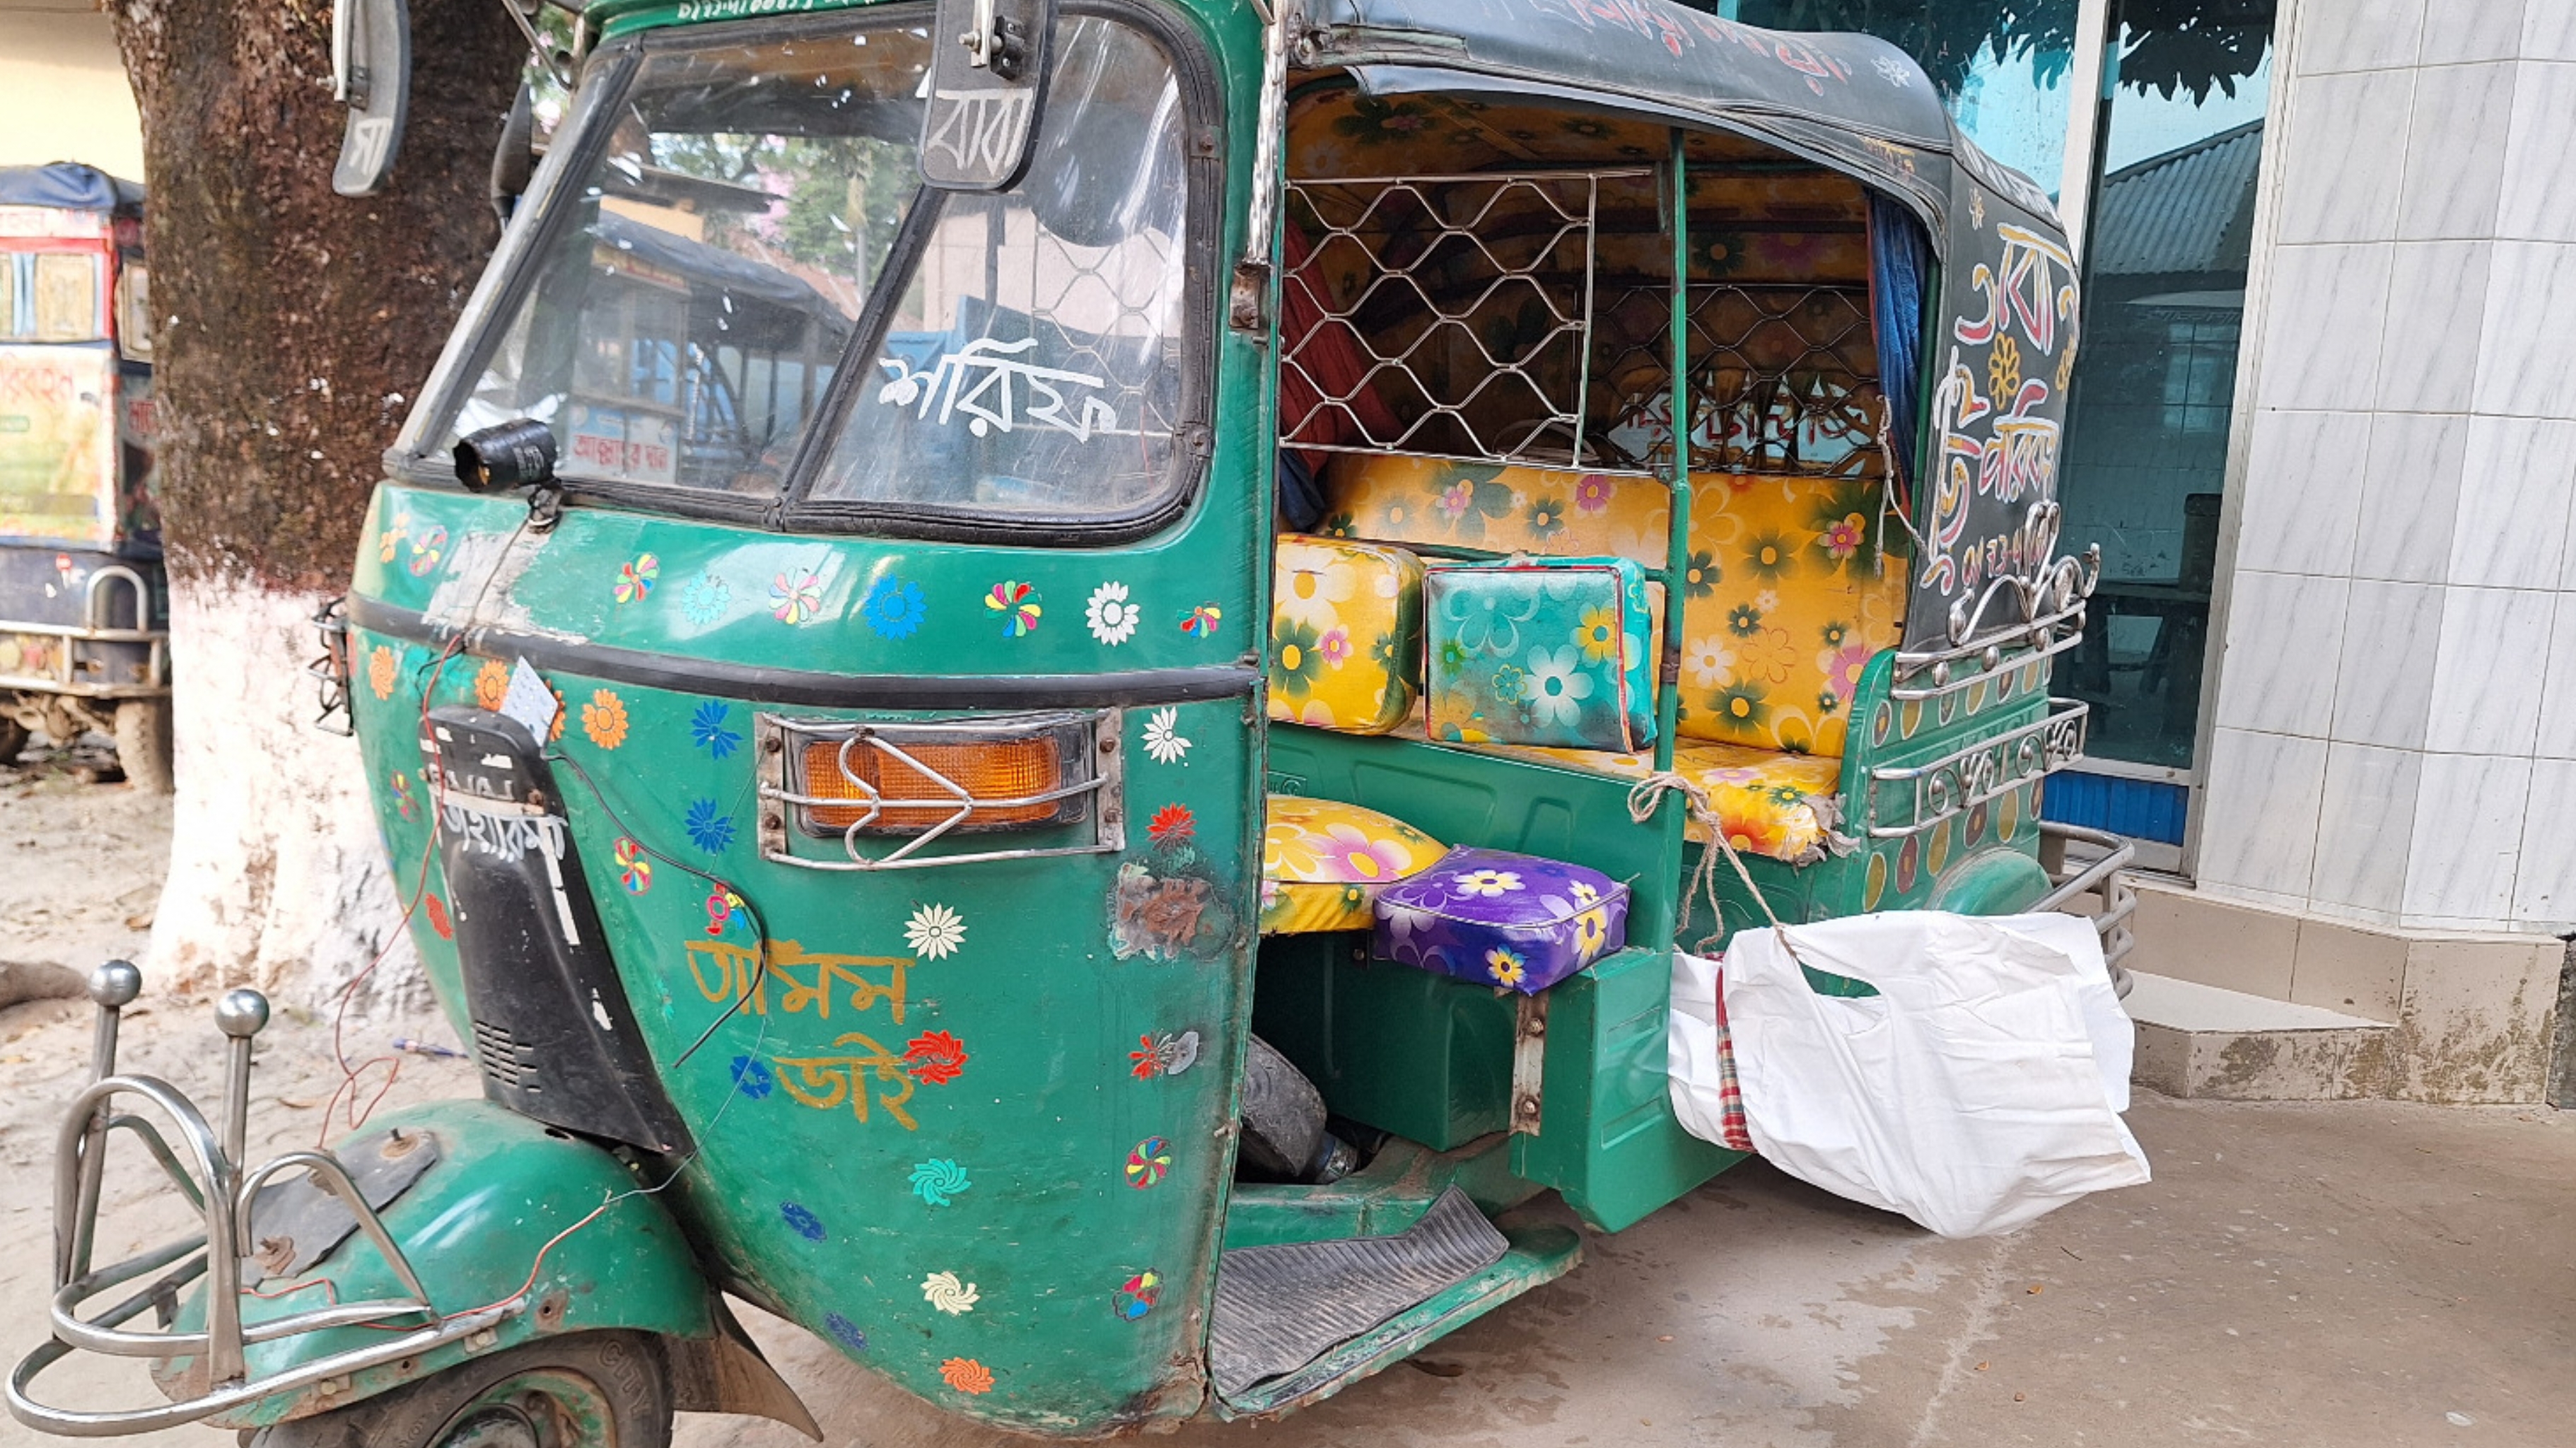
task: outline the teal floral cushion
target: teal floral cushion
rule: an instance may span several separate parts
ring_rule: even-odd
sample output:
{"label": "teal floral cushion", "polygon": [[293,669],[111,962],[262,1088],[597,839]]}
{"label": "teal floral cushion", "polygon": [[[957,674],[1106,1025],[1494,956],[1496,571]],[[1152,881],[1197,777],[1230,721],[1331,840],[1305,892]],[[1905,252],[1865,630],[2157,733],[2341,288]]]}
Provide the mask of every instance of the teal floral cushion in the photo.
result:
{"label": "teal floral cushion", "polygon": [[1650,747],[1655,733],[1649,645],[1653,632],[1647,584],[1640,565],[1622,557],[1440,564],[1425,569],[1427,731],[1433,739],[1634,752]]}

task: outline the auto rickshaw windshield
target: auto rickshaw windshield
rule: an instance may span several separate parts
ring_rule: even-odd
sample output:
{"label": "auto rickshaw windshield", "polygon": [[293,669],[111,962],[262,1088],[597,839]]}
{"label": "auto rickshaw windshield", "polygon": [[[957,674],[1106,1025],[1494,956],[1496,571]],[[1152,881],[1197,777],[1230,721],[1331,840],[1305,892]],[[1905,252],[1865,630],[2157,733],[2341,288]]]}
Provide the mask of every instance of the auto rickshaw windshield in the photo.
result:
{"label": "auto rickshaw windshield", "polygon": [[916,165],[930,43],[920,28],[855,29],[651,50],[572,137],[579,176],[558,189],[514,308],[495,317],[445,437],[521,416],[552,425],[566,480],[618,486],[645,501],[666,488],[769,498],[780,493],[806,431],[846,415],[805,492],[825,508],[877,505],[984,516],[1081,515],[1132,510],[1179,485],[1186,195],[1179,88],[1171,61],[1145,33],[1106,17],[1068,15],[1058,23],[1046,109],[1025,178],[1001,194],[947,194],[923,188]]}

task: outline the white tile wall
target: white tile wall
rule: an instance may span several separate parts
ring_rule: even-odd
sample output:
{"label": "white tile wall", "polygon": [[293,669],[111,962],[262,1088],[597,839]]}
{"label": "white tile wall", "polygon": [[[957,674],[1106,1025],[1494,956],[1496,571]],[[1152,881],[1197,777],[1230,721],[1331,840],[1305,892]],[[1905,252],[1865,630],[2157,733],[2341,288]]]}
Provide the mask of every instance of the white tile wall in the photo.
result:
{"label": "white tile wall", "polygon": [[2382,411],[2448,413],[2468,411],[2472,407],[2482,334],[2462,321],[2484,314],[2493,244],[2485,240],[2400,243],[2394,250],[2378,374],[2378,406]]}
{"label": "white tile wall", "polygon": [[2447,578],[2447,541],[2454,532],[2468,432],[2468,418],[2458,415],[2382,413],[2372,419],[2370,448],[2356,523],[2354,577],[2435,583]]}
{"label": "white tile wall", "polygon": [[[2484,339],[2476,381],[2479,410],[2498,414],[2565,418],[2576,417],[2576,245],[2552,242],[2498,242],[2489,271],[2483,327]],[[2457,325],[2475,325],[2465,315]]]}
{"label": "white tile wall", "polygon": [[2237,558],[2238,567],[2285,573],[2347,575],[2351,569],[2353,542],[2371,436],[2370,413],[2265,411],[2254,415],[2245,479]]}
{"label": "white tile wall", "polygon": [[2284,243],[2376,241],[2395,237],[2405,150],[2392,148],[2392,138],[2405,136],[2415,93],[2415,72],[2401,69],[2315,76],[2301,83],[2286,145],[2278,150],[2283,181],[2279,239]]}
{"label": "white tile wall", "polygon": [[2294,900],[2307,898],[2314,861],[2327,746],[2323,741],[2221,727],[2214,731],[2209,754],[2199,861],[2199,879],[2211,885]]}
{"label": "white tile wall", "polygon": [[2510,134],[2518,67],[2509,63],[2440,66],[2418,72],[2396,233],[2399,239],[2488,238],[2494,236],[2499,199],[2509,167],[2509,146],[2497,146],[2496,138]]}
{"label": "white tile wall", "polygon": [[2458,507],[2448,563],[2451,581],[2500,587],[2549,589],[2558,586],[2565,559],[2571,489],[2576,489],[2576,421],[2481,416],[2470,419]]}
{"label": "white tile wall", "polygon": [[2518,53],[2526,5],[2547,7],[2563,5],[2566,0],[2474,0],[2468,4],[2452,3],[2428,6],[2421,36],[2420,64],[2430,67],[2458,62],[2510,58]]}
{"label": "white tile wall", "polygon": [[2423,756],[2415,750],[2335,743],[2328,747],[2310,896],[2319,903],[2340,906],[2349,915],[2393,924],[2402,895]]}
{"label": "white tile wall", "polygon": [[[2492,149],[2497,133],[2508,136],[2502,153],[2504,184],[2500,189],[2495,236],[2506,239],[2576,241],[2576,145],[2569,144],[2576,129],[2576,61],[2524,62],[2513,67],[2509,128],[2489,133],[2485,144]],[[2547,7],[2576,12],[2571,0],[2541,0]]]}
{"label": "white tile wall", "polygon": [[2559,0],[2524,0],[2522,35],[2519,53],[2526,59],[2576,60],[2576,7]]}
{"label": "white tile wall", "polygon": [[2511,910],[2517,923],[2544,925],[2557,932],[2576,922],[2576,760],[2537,760],[2533,766],[2526,820],[2517,861]]}
{"label": "white tile wall", "polygon": [[2262,405],[2278,408],[2320,410],[2347,408],[2376,394],[2377,367],[2394,247],[2388,243],[2283,245],[2275,253],[2261,361]]}
{"label": "white tile wall", "polygon": [[2530,759],[2468,754],[2426,754],[2423,761],[2403,899],[2404,922],[2479,920],[2502,924],[2509,916],[2533,765]]}
{"label": "white tile wall", "polygon": [[2445,588],[2432,584],[2394,583],[2357,579],[2351,583],[2330,734],[2338,742],[2420,750],[2424,744],[2438,655]]}
{"label": "white tile wall", "polygon": [[2455,584],[2445,588],[2438,658],[2423,747],[2435,752],[2530,757],[2535,747],[2555,594],[2551,591],[2468,587]]}
{"label": "white tile wall", "polygon": [[2228,637],[2216,719],[2221,726],[2322,739],[2329,733],[2350,583],[2345,579],[2269,573],[2240,569],[2235,574],[2229,614]]}
{"label": "white tile wall", "polygon": [[[2556,594],[2535,751],[2543,759],[2576,760],[2576,592],[2562,591]],[[2576,817],[2562,822],[2561,826],[2576,836]]]}
{"label": "white tile wall", "polygon": [[2311,0],[2299,6],[2294,67],[2302,77],[2340,71],[2411,65],[2417,60],[2428,0]]}

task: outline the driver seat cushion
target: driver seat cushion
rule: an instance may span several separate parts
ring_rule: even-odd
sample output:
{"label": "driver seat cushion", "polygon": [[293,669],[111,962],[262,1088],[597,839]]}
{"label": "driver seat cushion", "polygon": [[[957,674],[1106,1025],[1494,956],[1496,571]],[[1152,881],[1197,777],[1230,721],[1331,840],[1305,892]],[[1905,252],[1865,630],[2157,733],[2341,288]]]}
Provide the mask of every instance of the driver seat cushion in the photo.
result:
{"label": "driver seat cushion", "polygon": [[1268,798],[1263,841],[1261,932],[1270,935],[1369,929],[1374,921],[1374,902],[1379,888],[1429,869],[1445,855],[1446,847],[1426,834],[1382,812],[1336,801],[1274,794]]}

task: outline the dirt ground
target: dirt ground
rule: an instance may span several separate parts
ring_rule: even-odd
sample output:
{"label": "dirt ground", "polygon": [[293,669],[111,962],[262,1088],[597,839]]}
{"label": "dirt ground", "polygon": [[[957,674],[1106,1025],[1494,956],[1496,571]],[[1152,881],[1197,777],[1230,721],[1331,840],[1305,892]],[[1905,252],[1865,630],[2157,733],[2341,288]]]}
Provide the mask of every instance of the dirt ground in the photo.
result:
{"label": "dirt ground", "polygon": [[[1781,1448],[1917,1448],[1921,1445],[2566,1445],[2576,1429],[2576,1114],[2365,1103],[2265,1106],[2170,1101],[2142,1092],[2130,1121],[2157,1167],[2154,1184],[2077,1203],[2008,1238],[1950,1243],[1748,1164],[1615,1238],[1588,1233],[1585,1265],[1322,1405],[1273,1424],[1195,1425],[1165,1440],[1192,1448],[1411,1448],[1415,1445],[1777,1445]],[[108,952],[138,952],[163,849],[158,804],[54,766],[0,778],[0,958],[83,965]],[[42,1333],[52,1127],[86,1062],[87,1005],[63,1000],[0,1010],[0,1222],[21,1250],[0,1255],[0,1348],[13,1360]],[[958,1448],[1010,1440],[953,1421],[880,1382],[801,1331],[744,1308],[745,1319],[824,1424],[832,1448]],[[251,1141],[277,1151],[322,1135],[332,1083],[329,1022],[296,1014],[263,1035]],[[151,993],[131,1023],[126,1064],[209,1095],[221,1068],[206,1003]],[[178,1224],[149,1182],[121,1172],[112,1183],[109,1251],[167,1237]],[[686,1448],[801,1444],[777,1425],[690,1416],[677,1437]],[[463,1063],[406,1055],[390,1102],[474,1092]],[[149,1391],[131,1368],[65,1365],[61,1392],[98,1406]],[[347,1033],[352,1055],[380,1057],[401,1033],[449,1039],[436,1021],[370,1021]],[[229,1437],[190,1428],[141,1439],[160,1448],[212,1448]],[[0,1419],[0,1445],[49,1442]]]}

